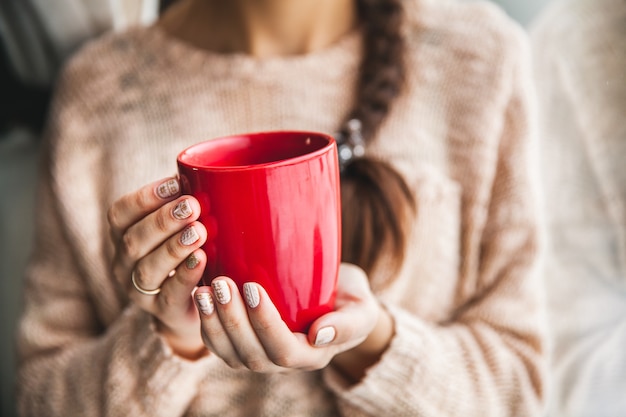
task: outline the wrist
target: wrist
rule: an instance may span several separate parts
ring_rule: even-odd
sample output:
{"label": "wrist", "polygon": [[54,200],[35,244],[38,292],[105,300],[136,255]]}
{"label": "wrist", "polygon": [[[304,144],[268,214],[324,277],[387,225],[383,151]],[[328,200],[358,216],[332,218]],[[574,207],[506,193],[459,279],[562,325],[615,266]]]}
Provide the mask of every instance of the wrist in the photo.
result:
{"label": "wrist", "polygon": [[194,361],[208,355],[209,351],[203,344],[192,340],[197,338],[193,338],[185,337],[169,330],[168,327],[158,320],[155,320],[155,326],[157,331],[163,340],[169,347],[175,355],[187,360]]}
{"label": "wrist", "polygon": [[379,358],[388,347],[395,333],[395,323],[390,313],[381,305],[379,305],[379,312],[376,324],[366,339],[359,345],[354,348],[356,352],[362,355],[373,355]]}
{"label": "wrist", "polygon": [[336,356],[331,363],[338,370],[351,382],[357,382],[364,376],[367,369],[379,361],[382,356],[389,346],[395,333],[395,326],[394,321],[390,313],[381,305],[379,305],[379,312],[376,324],[373,329],[364,341],[355,347]]}

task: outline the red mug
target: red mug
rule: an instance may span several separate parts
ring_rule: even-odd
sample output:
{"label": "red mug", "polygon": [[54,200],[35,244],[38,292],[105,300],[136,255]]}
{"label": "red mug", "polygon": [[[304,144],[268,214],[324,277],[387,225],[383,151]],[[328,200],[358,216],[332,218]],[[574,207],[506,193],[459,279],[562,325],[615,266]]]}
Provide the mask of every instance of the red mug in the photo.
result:
{"label": "red mug", "polygon": [[294,131],[273,131],[221,137],[191,146],[178,155],[177,162],[183,192],[198,198],[202,211],[199,219],[208,229],[208,238],[203,247],[207,255],[207,264],[201,281],[207,286],[216,276],[228,276],[236,282],[241,292],[244,282],[256,282],[264,287],[287,325],[293,332],[306,332],[313,321],[320,316],[333,310],[341,253],[341,219],[338,158],[336,142],[331,136],[316,132]]}

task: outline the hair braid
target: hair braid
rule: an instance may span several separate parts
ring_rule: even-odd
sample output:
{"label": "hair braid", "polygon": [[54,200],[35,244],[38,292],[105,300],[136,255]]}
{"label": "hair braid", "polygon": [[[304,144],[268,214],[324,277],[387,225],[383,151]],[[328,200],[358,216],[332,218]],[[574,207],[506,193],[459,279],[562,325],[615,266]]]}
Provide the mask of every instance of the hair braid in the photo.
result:
{"label": "hair braid", "polygon": [[362,23],[365,48],[360,70],[356,100],[356,105],[349,118],[355,118],[361,121],[363,134],[366,140],[374,135],[390,110],[391,104],[402,88],[405,73],[404,62],[404,40],[400,33],[403,17],[403,10],[400,0],[359,0],[358,5],[359,17]]}
{"label": "hair braid", "polygon": [[167,8],[173,4],[176,0],[160,0],[159,3],[159,13],[163,13]]}
{"label": "hair braid", "polygon": [[[404,258],[407,236],[407,226],[416,213],[415,203],[411,191],[401,176],[388,163],[368,157],[355,159],[346,165],[342,172],[342,215],[343,233],[342,256],[344,261],[357,264],[370,274],[384,255],[388,255],[390,270],[386,273],[390,275],[399,269]],[[361,121],[364,142],[373,140],[404,84],[405,74],[404,52],[405,46],[401,30],[404,15],[401,0],[358,0],[359,17],[362,23],[365,49],[360,68],[355,105],[347,120],[356,119]],[[341,134],[348,134],[346,127]]]}

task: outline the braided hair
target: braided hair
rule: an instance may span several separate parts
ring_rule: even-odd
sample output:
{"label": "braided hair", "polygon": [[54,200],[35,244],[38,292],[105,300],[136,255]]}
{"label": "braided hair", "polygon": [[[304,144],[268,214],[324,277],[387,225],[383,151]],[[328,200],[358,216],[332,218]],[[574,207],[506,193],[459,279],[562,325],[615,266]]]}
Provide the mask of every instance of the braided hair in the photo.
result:
{"label": "braided hair", "polygon": [[[404,258],[407,241],[407,228],[416,211],[415,201],[409,188],[400,174],[388,163],[367,156],[348,160],[342,170],[341,182],[343,242],[342,247],[342,260],[358,265],[369,274],[378,266],[380,261],[385,258],[386,275],[390,276],[398,271]],[[360,121],[360,135],[365,143],[372,141],[389,112],[394,101],[400,93],[405,80],[404,41],[401,30],[404,13],[401,0],[357,0],[357,8],[362,28],[365,47],[356,91],[355,104],[338,136],[342,138],[349,138],[352,121]]]}

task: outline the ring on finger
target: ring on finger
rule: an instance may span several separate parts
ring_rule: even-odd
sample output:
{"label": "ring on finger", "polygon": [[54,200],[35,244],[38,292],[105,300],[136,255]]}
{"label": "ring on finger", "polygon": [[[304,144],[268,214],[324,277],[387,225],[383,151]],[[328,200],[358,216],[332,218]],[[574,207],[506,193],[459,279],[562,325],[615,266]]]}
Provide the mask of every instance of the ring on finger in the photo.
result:
{"label": "ring on finger", "polygon": [[135,277],[135,270],[133,269],[131,273],[131,280],[134,287],[138,292],[144,295],[150,295],[150,296],[159,294],[161,292],[161,288],[160,287],[152,290],[148,290],[144,289],[137,284]]}

